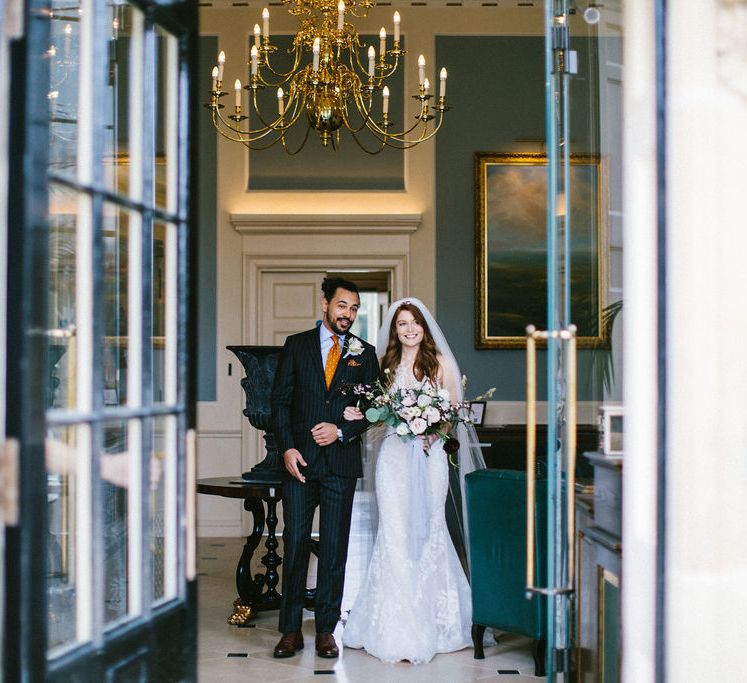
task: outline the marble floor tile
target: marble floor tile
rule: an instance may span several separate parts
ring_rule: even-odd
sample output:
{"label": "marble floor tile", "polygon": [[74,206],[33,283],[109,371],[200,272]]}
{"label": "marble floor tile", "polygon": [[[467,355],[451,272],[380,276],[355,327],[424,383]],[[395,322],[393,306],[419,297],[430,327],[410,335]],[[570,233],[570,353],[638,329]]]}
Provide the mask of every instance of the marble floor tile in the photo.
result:
{"label": "marble floor tile", "polygon": [[[362,650],[343,649],[338,660],[322,659],[316,656],[314,649],[315,630],[312,612],[304,611],[303,629],[305,649],[294,657],[280,660],[271,656],[279,637],[277,626],[277,611],[259,613],[251,619],[252,628],[240,628],[227,623],[236,594],[235,579],[236,564],[245,540],[240,538],[200,539],[198,547],[198,649],[198,672],[200,683],[217,683],[247,680],[265,683],[301,682],[332,683],[465,683],[472,681],[507,683],[544,680],[533,676],[534,666],[531,650],[531,639],[513,634],[499,633],[499,642],[485,647],[485,660],[474,660],[472,648],[453,653],[437,655],[430,663],[421,665],[383,663]],[[264,571],[259,561],[263,553],[257,552],[251,572]],[[498,670],[519,670],[519,675],[497,674]],[[247,656],[228,657],[229,652]],[[314,672],[333,671],[332,676]]]}

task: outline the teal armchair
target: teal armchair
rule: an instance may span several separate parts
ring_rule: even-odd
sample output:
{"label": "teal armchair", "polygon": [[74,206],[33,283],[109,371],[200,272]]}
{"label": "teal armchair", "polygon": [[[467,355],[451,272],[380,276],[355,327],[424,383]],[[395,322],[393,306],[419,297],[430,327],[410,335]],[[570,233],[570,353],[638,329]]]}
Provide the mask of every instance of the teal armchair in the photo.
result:
{"label": "teal armchair", "polygon": [[[485,469],[474,472],[466,476],[466,488],[473,617],[472,635],[476,659],[484,659],[483,638],[486,627],[529,636],[534,640],[533,649],[536,676],[545,676],[546,624],[546,597],[537,595],[526,599],[526,474],[522,471]],[[537,480],[536,485],[536,549],[537,585],[545,585],[546,533],[546,480]]]}

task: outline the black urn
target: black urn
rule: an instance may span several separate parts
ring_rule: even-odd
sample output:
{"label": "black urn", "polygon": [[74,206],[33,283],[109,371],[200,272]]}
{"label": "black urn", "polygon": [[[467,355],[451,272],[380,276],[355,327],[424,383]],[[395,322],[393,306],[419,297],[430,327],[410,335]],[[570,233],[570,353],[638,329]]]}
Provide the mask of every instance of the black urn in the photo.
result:
{"label": "black urn", "polygon": [[241,474],[244,479],[266,481],[278,479],[283,471],[283,464],[272,429],[272,420],[270,399],[275,374],[282,346],[241,346],[235,345],[225,347],[235,354],[242,364],[245,374],[240,383],[246,395],[246,406],[243,412],[252,426],[264,433],[266,457],[249,471]]}

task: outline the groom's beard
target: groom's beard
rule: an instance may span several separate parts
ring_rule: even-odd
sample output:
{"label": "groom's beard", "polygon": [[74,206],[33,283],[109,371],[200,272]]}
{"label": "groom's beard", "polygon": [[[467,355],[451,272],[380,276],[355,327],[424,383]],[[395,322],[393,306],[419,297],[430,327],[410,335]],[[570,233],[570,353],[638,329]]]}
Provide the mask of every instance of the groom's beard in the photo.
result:
{"label": "groom's beard", "polygon": [[335,334],[344,336],[349,330],[353,322],[350,318],[342,317],[332,320],[327,313],[325,316],[325,321],[327,325]]}

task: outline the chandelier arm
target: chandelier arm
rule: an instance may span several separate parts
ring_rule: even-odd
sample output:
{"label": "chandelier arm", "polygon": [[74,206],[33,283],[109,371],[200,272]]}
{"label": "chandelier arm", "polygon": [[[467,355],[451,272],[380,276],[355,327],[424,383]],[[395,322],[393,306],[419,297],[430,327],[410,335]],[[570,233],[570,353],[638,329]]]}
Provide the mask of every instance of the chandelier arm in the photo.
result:
{"label": "chandelier arm", "polygon": [[367,105],[359,90],[354,90],[354,95],[358,112],[363,114],[361,125],[357,128],[352,126],[347,114],[347,105],[345,105],[343,112],[343,121],[346,128],[352,133],[360,132],[369,127],[368,123],[374,121],[371,117],[371,111],[372,97],[370,97]]}
{"label": "chandelier arm", "polygon": [[[220,113],[217,109],[213,111],[213,121],[214,127],[225,137],[227,136],[221,132],[221,123],[223,129],[228,130],[239,137],[235,138],[228,138],[236,141],[243,142],[247,141],[251,142],[261,139],[274,130],[276,129],[266,125],[262,128],[242,130],[238,124],[229,123]],[[216,122],[216,115],[218,120]]]}
{"label": "chandelier arm", "polygon": [[390,70],[385,73],[383,72],[377,77],[379,81],[379,85],[385,80],[391,77],[396,71],[398,67],[399,61],[399,55],[395,55],[395,61]]}
{"label": "chandelier arm", "polygon": [[356,4],[351,3],[350,8],[346,7],[346,12],[357,18],[367,18],[368,14],[368,10],[376,3],[364,3],[360,8],[356,6]]}
{"label": "chandelier arm", "polygon": [[304,147],[308,139],[311,129],[311,125],[308,125],[303,139],[299,147],[294,151],[290,151],[287,146],[286,143],[284,132],[282,133],[280,137],[284,151],[290,156],[293,156],[299,153]]}
{"label": "chandelier arm", "polygon": [[[212,110],[211,118],[215,128],[221,136],[232,141],[243,142],[244,140],[244,134],[243,132],[227,122],[222,116],[216,106]],[[226,132],[230,130],[230,134]],[[235,134],[238,137],[234,137]]]}
{"label": "chandelier arm", "polygon": [[443,120],[443,116],[440,114],[438,122],[431,132],[426,133],[427,129],[427,123],[422,136],[413,140],[406,140],[402,134],[394,134],[387,136],[386,145],[400,149],[409,149],[417,145],[430,139],[436,135],[442,124]]}
{"label": "chandelier arm", "polygon": [[[244,131],[230,124],[218,114],[218,121],[213,115],[213,124],[217,131],[222,137],[235,142],[239,142],[249,147],[253,143],[262,139],[273,132],[278,132],[274,129],[268,128]],[[227,131],[231,131],[230,135]]]}
{"label": "chandelier arm", "polygon": [[377,136],[373,136],[381,143],[379,147],[373,151],[368,149],[359,139],[356,131],[349,129],[352,137],[355,142],[362,151],[372,156],[381,153],[385,147],[385,143],[382,139],[381,141]]}
{"label": "chandelier arm", "polygon": [[264,65],[273,75],[281,79],[281,80],[276,83],[271,83],[264,80],[261,76],[262,67],[258,68],[258,75],[260,82],[269,87],[278,87],[287,82],[292,77],[301,61],[302,49],[300,46],[294,46],[294,52],[295,54],[293,67],[289,71],[285,72],[276,71],[270,64],[269,57],[269,51],[266,55]]}
{"label": "chandelier arm", "polygon": [[[424,125],[424,131],[427,131],[428,127],[428,121],[421,118],[423,114],[427,115],[427,108],[422,106],[420,114],[416,116],[416,122],[408,129],[396,133],[390,132],[386,130],[382,130],[375,121],[371,120],[373,127],[369,126],[370,130],[376,129],[381,134],[389,138],[403,139],[414,131],[420,126]],[[426,139],[431,136],[425,137],[425,132],[418,141],[425,141]],[[440,119],[442,119],[443,114],[440,112]]]}
{"label": "chandelier arm", "polygon": [[[368,68],[361,62],[360,55],[360,50],[362,47],[358,36],[356,33],[355,40],[351,40],[351,44],[348,50],[349,60],[351,70],[356,73],[355,63],[364,75],[368,78]],[[353,55],[355,55],[355,62],[353,60]]]}
{"label": "chandelier arm", "polygon": [[289,127],[294,124],[298,117],[298,115],[291,119],[291,123],[285,122],[283,118],[278,116],[273,123],[268,123],[264,118],[257,102],[256,95],[256,89],[253,89],[253,108],[263,127],[266,129],[277,131],[281,131]]}

